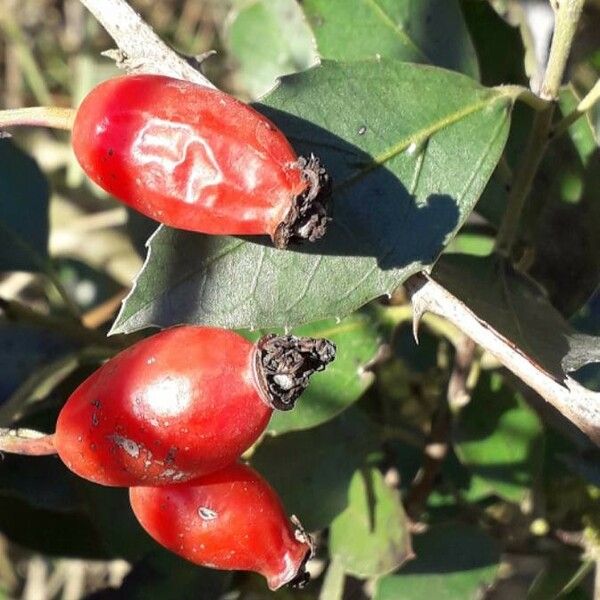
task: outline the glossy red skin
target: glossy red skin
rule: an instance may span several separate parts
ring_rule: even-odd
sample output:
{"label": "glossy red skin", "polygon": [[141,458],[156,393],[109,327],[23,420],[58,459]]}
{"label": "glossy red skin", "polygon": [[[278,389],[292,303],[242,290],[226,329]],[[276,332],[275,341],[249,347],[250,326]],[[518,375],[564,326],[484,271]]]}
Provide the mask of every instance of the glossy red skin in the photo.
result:
{"label": "glossy red skin", "polygon": [[137,343],[108,361],[77,388],[60,412],[53,443],[62,461],[79,476],[100,484],[112,486],[161,485],[184,481],[221,468],[234,461],[258,438],[267,426],[272,410],[260,397],[253,373],[254,346],[236,333],[216,328],[185,326],[166,330]]}
{"label": "glossy red skin", "polygon": [[137,487],[130,489],[130,500],[134,513],[145,530],[161,545],[190,561],[202,566],[227,570],[246,570],[261,573],[267,580],[270,589],[275,590],[294,578],[311,549],[307,542],[297,539],[277,495],[264,479],[246,465],[234,464],[219,471],[184,484],[159,488]]}
{"label": "glossy red skin", "polygon": [[136,210],[164,224],[182,229],[212,234],[272,234],[291,206],[292,199],[308,186],[296,162],[298,157],[283,134],[266,118],[245,104],[222,92],[188,82],[157,75],[131,75],[105,81],[91,91],[78,109],[73,128],[72,141],[75,154],[88,176],[108,192]]}

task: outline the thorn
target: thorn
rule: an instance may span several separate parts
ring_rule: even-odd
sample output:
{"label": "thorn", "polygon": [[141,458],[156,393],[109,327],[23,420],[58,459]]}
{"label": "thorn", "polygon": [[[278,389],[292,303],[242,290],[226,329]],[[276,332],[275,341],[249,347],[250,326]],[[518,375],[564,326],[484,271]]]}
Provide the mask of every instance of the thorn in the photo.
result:
{"label": "thorn", "polygon": [[180,57],[184,59],[188,64],[201,73],[203,72],[202,67],[204,66],[204,62],[211,57],[217,54],[217,50],[210,50],[200,54],[192,56],[182,53],[178,53]]}
{"label": "thorn", "polygon": [[194,60],[200,65],[209,58],[217,54],[217,51],[213,49],[194,56]]}
{"label": "thorn", "polygon": [[105,51],[101,52],[101,55],[113,60],[120,66],[124,64],[127,59],[127,55],[120,49],[110,49]]}
{"label": "thorn", "polygon": [[418,331],[421,319],[423,315],[424,311],[423,307],[413,301],[413,309],[412,330],[413,336],[417,345],[419,344],[419,338]]}
{"label": "thorn", "polygon": [[423,273],[419,273],[410,277],[405,283],[405,287],[411,302],[413,313],[412,331],[416,343],[419,344],[418,330],[421,319],[423,315],[427,310],[427,304],[423,299],[419,293],[420,289],[425,285],[427,278]]}

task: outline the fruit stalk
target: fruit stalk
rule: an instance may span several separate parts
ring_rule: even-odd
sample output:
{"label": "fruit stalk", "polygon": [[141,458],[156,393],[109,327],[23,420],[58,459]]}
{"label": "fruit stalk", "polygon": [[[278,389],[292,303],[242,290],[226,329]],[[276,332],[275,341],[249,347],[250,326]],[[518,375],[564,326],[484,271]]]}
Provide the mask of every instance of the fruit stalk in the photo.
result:
{"label": "fruit stalk", "polygon": [[54,436],[33,430],[21,428],[0,428],[0,453],[4,452],[8,453],[32,456],[52,455],[58,453],[53,443]]}

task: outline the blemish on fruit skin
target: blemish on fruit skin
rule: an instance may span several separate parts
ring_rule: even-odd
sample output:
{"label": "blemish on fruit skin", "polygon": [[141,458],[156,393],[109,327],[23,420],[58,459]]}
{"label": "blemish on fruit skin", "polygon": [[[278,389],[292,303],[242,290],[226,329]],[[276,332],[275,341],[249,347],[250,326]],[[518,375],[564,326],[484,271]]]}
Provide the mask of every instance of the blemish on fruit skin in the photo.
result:
{"label": "blemish on fruit skin", "polygon": [[198,509],[198,513],[201,518],[206,521],[210,521],[214,520],[219,516],[216,512],[211,509],[207,507],[199,507]]}
{"label": "blemish on fruit skin", "polygon": [[358,130],[358,135],[362,135],[361,136],[365,134],[367,130],[367,127],[363,125]]}
{"label": "blemish on fruit skin", "polygon": [[98,426],[99,422],[98,412],[101,408],[101,402],[97,399],[96,399],[91,402],[91,404],[94,408],[91,419],[92,425],[94,427]]}
{"label": "blemish on fruit skin", "polygon": [[133,458],[138,458],[140,454],[140,447],[136,442],[132,440],[116,434],[112,435],[114,436],[109,436],[115,444],[125,451],[127,454]]}

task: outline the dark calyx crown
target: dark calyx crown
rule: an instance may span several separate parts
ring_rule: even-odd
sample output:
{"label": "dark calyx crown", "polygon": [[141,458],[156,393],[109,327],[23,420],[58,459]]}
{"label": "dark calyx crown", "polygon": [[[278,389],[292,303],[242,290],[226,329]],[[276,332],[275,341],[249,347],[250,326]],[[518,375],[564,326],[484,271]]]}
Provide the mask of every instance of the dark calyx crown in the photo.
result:
{"label": "dark calyx crown", "polygon": [[285,411],[293,408],[295,401],[307,387],[311,376],[316,372],[321,371],[335,358],[336,348],[334,344],[326,339],[318,339],[307,337],[299,337],[290,335],[280,336],[269,334],[260,339],[256,346],[255,357],[255,370],[263,400],[272,408]]}

